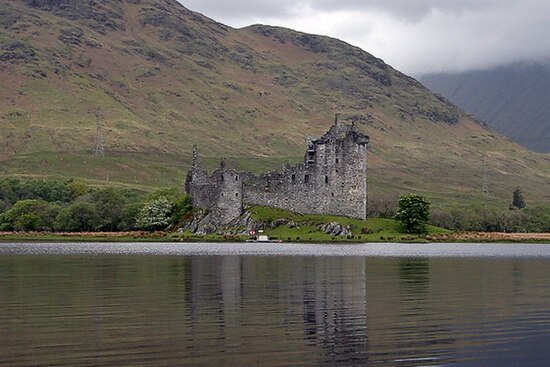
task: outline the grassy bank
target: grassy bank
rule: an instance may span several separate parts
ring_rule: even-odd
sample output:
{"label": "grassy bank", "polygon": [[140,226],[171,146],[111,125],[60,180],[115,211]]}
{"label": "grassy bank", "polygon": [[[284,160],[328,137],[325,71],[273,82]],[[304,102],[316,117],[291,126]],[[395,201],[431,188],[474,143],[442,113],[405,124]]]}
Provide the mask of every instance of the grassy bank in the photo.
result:
{"label": "grassy bank", "polygon": [[[407,234],[399,222],[391,219],[377,218],[369,218],[365,220],[326,215],[298,214],[276,208],[260,207],[253,207],[249,209],[254,220],[267,223],[284,220],[285,223],[274,228],[265,229],[263,234],[288,242],[387,242],[409,242],[426,241],[426,235],[443,235],[451,232],[444,229],[432,226],[428,226],[426,234],[419,235],[415,234]],[[322,231],[319,227],[328,223],[337,223],[349,230],[351,234],[347,236],[332,236]]]}
{"label": "grassy bank", "polygon": [[[307,237],[299,235],[283,242],[306,243],[353,243],[386,242],[390,243],[397,242],[416,243],[420,242],[439,243],[531,243],[550,243],[550,233],[543,234],[535,233],[512,234],[502,233],[488,233],[468,232],[452,233],[422,236],[410,236],[401,234],[396,236],[388,236],[381,239],[374,236],[356,236],[352,238],[342,237],[334,238],[329,236],[315,235]],[[153,233],[144,235],[128,233],[121,236],[118,232],[108,233],[97,233],[92,235],[88,233],[74,233],[70,235],[55,233],[24,232],[26,233],[5,232],[0,234],[0,242],[104,242],[118,242],[122,243],[143,242],[245,242],[249,236],[224,236],[215,234],[202,236],[187,233],[179,234],[175,233],[171,234],[164,233],[160,234]]]}

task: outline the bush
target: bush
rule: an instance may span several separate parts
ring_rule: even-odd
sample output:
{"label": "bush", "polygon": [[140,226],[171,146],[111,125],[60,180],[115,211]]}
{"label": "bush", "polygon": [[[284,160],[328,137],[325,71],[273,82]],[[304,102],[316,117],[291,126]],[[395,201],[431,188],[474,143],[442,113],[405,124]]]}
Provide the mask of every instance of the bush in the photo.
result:
{"label": "bush", "polygon": [[68,207],[61,210],[55,221],[55,229],[58,231],[76,232],[97,231],[101,223],[101,219],[96,207],[96,206],[91,203],[85,202],[77,202],[72,204]]}
{"label": "bush", "polygon": [[146,203],[139,213],[136,224],[138,228],[150,231],[166,229],[171,222],[171,217],[174,206],[166,197],[162,196]]}
{"label": "bush", "polygon": [[98,230],[103,231],[117,231],[125,204],[125,200],[120,193],[111,188],[95,191],[90,194],[89,201],[95,205],[99,218]]}
{"label": "bush", "polygon": [[143,209],[144,205],[143,203],[136,203],[125,206],[121,213],[120,218],[117,228],[121,231],[130,231],[134,230],[139,229],[136,222],[141,210]]}
{"label": "bush", "polygon": [[426,226],[430,218],[430,203],[424,196],[413,194],[409,194],[401,197],[399,200],[399,208],[397,213],[397,217],[406,228],[407,232],[422,233],[426,231]]}
{"label": "bush", "polygon": [[192,208],[192,202],[190,197],[182,194],[177,197],[175,201],[172,214],[171,219],[172,224],[176,224],[184,220],[186,215],[191,212]]}
{"label": "bush", "polygon": [[42,200],[20,200],[12,207],[0,216],[0,227],[2,230],[13,231],[24,231],[47,230],[51,230],[53,227],[53,220],[52,216],[56,215],[57,206],[46,202]]}
{"label": "bush", "polygon": [[42,222],[40,217],[36,214],[31,213],[22,215],[15,220],[13,227],[15,231],[35,231],[39,230],[42,226]]}
{"label": "bush", "polygon": [[513,194],[512,206],[516,208],[521,209],[525,208],[525,203],[522,191],[521,190],[518,186],[514,191]]}

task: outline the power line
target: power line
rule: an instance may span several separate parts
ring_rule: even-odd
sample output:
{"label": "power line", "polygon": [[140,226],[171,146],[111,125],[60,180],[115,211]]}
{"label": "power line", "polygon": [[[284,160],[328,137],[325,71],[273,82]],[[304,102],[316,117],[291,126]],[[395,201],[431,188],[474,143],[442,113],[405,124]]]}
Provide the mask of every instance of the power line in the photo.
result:
{"label": "power line", "polygon": [[489,192],[488,173],[488,166],[487,159],[485,156],[483,160],[482,171],[482,190],[483,194],[488,194]]}
{"label": "power line", "polygon": [[102,111],[98,109],[95,114],[96,118],[96,142],[94,152],[94,156],[97,158],[104,158],[105,156],[104,146],[103,141],[103,127],[104,123],[103,119],[103,115]]}

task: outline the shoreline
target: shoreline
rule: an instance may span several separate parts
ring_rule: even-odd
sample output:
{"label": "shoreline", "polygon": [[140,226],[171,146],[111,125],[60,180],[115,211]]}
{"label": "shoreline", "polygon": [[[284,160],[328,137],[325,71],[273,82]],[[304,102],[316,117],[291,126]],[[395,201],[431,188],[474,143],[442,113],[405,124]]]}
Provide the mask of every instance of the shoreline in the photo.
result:
{"label": "shoreline", "polygon": [[[170,242],[177,243],[186,242],[190,243],[203,242],[212,243],[245,242],[250,236],[231,236],[213,235],[201,236],[184,234],[160,232],[130,231],[132,232],[64,232],[60,233],[40,232],[0,232],[0,243],[13,242],[140,242]],[[337,244],[355,244],[380,242],[395,243],[533,243],[550,244],[550,233],[511,233],[489,232],[455,232],[447,234],[439,234],[422,236],[403,234],[400,238],[379,240],[369,240],[345,237],[327,241],[321,241],[317,240],[311,241],[304,238],[296,241],[282,241],[286,243],[314,243]]]}

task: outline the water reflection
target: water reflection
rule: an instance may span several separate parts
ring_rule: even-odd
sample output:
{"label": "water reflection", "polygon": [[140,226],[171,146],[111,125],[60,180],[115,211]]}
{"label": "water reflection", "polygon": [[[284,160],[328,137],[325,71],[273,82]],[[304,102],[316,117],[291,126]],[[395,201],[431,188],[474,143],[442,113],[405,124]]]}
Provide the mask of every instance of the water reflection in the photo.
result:
{"label": "water reflection", "polygon": [[94,366],[130,365],[135,366],[216,366],[221,365],[264,366],[299,365],[356,366],[360,365],[417,366],[443,365],[472,366],[544,366],[550,355],[545,346],[550,342],[549,286],[546,281],[550,271],[547,260],[527,259],[460,259],[333,257],[271,257],[215,256],[173,257],[149,256],[3,256],[0,261],[0,365],[13,366],[49,365]]}

